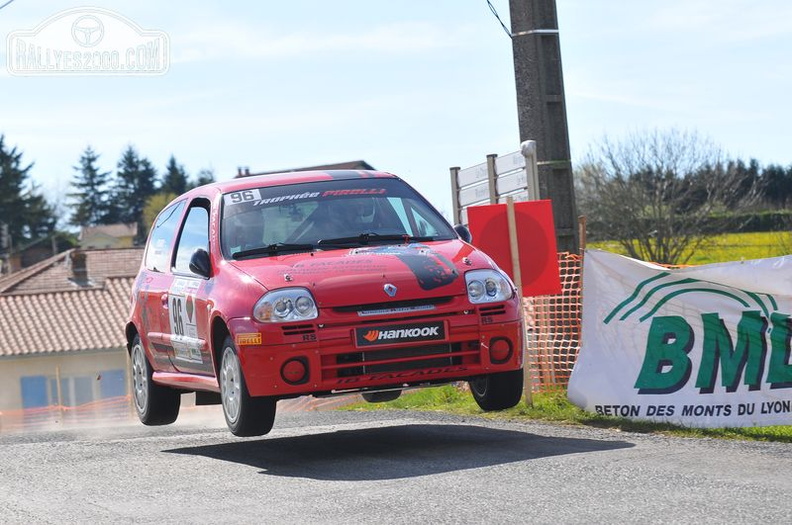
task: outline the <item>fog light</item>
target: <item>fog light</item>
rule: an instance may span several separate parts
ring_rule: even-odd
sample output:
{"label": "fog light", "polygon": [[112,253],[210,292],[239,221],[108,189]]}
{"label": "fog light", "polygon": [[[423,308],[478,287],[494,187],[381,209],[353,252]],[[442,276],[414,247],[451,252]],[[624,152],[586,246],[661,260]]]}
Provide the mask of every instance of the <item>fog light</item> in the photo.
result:
{"label": "fog light", "polygon": [[308,379],[308,371],[307,360],[304,358],[293,358],[284,363],[281,369],[281,376],[286,383],[293,385],[304,384]]}
{"label": "fog light", "polygon": [[513,347],[511,341],[505,338],[495,338],[490,341],[489,350],[491,363],[500,364],[507,362],[512,356]]}

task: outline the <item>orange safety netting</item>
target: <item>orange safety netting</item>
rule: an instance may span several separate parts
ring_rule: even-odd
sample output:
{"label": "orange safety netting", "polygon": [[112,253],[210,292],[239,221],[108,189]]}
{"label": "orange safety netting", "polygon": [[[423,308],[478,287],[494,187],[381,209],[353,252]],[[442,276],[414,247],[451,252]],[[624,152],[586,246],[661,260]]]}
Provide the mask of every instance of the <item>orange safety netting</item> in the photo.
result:
{"label": "orange safety netting", "polygon": [[527,364],[533,392],[558,390],[566,388],[578,353],[580,338],[582,256],[568,253],[559,253],[559,268],[562,286],[562,293],[558,295],[533,297],[524,299],[526,325],[527,329]]}
{"label": "orange safety netting", "polygon": [[134,412],[131,406],[129,396],[120,396],[99,400],[73,407],[52,405],[44,407],[0,412],[0,432],[7,432],[25,429],[39,429],[51,427],[58,427],[75,423],[84,424],[105,424],[109,421],[118,421],[128,419]]}

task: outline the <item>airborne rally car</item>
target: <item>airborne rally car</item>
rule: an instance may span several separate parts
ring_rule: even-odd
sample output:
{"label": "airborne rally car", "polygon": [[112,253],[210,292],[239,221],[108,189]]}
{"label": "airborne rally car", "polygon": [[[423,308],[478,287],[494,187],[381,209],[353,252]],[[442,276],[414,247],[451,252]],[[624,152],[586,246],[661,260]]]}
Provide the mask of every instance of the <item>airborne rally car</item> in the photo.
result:
{"label": "airborne rally car", "polygon": [[273,426],[277,400],[310,394],[318,397],[359,391],[369,402],[395,400],[404,388],[468,380],[475,399],[485,411],[514,407],[521,397],[523,332],[518,300],[513,283],[487,256],[463,240],[470,237],[464,228],[453,229],[426,200],[397,176],[381,172],[329,171],[266,175],[201,186],[177,198],[159,214],[150,232],[142,266],[133,288],[131,314],[126,333],[131,360],[135,407],[142,423],[149,425],[170,424],[178,417],[181,393],[196,392],[196,404],[221,404],[229,429],[237,436],[265,435]]}

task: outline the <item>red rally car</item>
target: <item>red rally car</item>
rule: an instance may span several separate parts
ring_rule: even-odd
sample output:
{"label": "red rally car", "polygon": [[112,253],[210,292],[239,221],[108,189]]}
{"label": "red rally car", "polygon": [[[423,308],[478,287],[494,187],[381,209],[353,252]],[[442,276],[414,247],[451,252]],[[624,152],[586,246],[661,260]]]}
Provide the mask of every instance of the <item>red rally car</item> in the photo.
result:
{"label": "red rally car", "polygon": [[305,395],[324,396],[360,391],[369,402],[395,400],[404,388],[466,380],[482,410],[499,410],[517,405],[523,389],[523,321],[514,285],[487,255],[468,243],[470,235],[464,227],[453,227],[415,190],[393,174],[369,171],[319,171],[257,176],[199,187],[175,199],[160,213],[152,226],[140,272],[134,284],[126,333],[131,360],[135,406],[141,422],[148,425],[170,424],[178,417],[181,393],[196,392],[196,404],[222,404],[227,425],[235,436],[265,435],[272,428],[278,400]]}

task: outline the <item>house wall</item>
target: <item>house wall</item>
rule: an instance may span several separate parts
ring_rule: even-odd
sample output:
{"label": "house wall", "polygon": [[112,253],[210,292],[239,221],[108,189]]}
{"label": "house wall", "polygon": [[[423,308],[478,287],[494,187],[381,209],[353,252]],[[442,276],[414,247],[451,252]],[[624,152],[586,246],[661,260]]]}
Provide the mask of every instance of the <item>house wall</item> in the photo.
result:
{"label": "house wall", "polygon": [[127,353],[123,347],[109,350],[50,354],[35,356],[10,356],[0,358],[0,411],[6,412],[46,406],[76,406],[106,398],[128,394],[129,380],[128,376]]}

